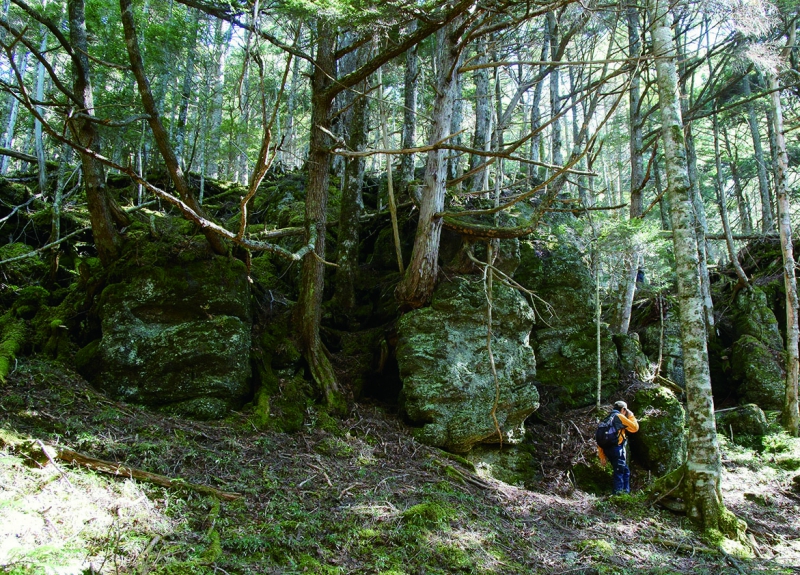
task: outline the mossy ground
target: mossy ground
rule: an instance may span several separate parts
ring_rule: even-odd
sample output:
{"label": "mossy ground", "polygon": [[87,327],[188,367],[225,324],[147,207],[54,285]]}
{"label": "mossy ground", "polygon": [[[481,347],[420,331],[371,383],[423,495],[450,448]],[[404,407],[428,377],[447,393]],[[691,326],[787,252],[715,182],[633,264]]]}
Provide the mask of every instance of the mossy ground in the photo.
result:
{"label": "mossy ground", "polygon": [[520,574],[582,573],[586,574],[793,573],[800,562],[799,497],[789,490],[792,457],[800,461],[797,440],[773,434],[760,452],[726,444],[724,497],[730,508],[749,523],[761,556],[743,557],[696,551],[708,547],[685,519],[649,506],[644,496],[605,498],[562,489],[552,479],[566,473],[555,469],[570,458],[536,461],[549,470],[534,492],[480,476],[457,459],[415,442],[402,422],[374,407],[358,404],[345,420],[334,420],[309,408],[299,432],[256,431],[247,411],[220,422],[194,422],[114,402],[97,393],[78,376],[51,361],[25,359],[0,390],[0,432],[32,438],[160,474],[243,494],[240,500],[222,503],[188,490],[164,488],[94,473],[69,465],[27,466],[23,455],[0,448],[0,573],[116,573],[187,574],[353,573],[412,574],[489,573]]}

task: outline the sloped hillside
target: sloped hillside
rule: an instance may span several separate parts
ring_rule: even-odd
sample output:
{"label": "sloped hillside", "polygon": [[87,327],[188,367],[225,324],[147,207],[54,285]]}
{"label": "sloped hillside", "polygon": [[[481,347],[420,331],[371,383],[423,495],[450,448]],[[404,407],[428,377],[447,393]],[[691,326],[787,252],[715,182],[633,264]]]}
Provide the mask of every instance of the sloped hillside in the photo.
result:
{"label": "sloped hillside", "polygon": [[[800,463],[800,444],[779,435],[768,436],[759,452],[726,444],[724,487],[727,505],[749,523],[753,547],[722,546],[727,552],[713,551],[681,517],[651,505],[643,494],[602,499],[574,489],[564,463],[589,454],[588,432],[576,413],[570,434],[558,445],[559,433],[540,437],[540,450],[541,482],[533,491],[499,482],[457,457],[417,443],[397,416],[371,405],[357,405],[346,420],[335,420],[320,412],[307,411],[303,430],[292,434],[255,431],[246,409],[221,422],[201,423],[158,414],[107,399],[59,364],[32,359],[20,363],[0,392],[0,422],[4,446],[0,455],[0,564],[5,573],[259,573],[379,573],[390,574],[471,573],[653,573],[800,573],[800,497],[791,490],[791,478]],[[94,471],[59,460],[31,459],[42,445],[58,446],[174,479],[172,488]],[[197,491],[196,484],[242,495],[234,500],[221,500]],[[35,440],[22,448],[21,439]]]}

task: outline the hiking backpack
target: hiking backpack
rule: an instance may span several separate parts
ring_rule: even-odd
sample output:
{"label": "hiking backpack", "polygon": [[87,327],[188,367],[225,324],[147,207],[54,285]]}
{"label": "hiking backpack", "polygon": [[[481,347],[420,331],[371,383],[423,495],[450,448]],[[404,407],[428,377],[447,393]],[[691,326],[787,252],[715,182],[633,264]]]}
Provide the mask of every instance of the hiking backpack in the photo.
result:
{"label": "hiking backpack", "polygon": [[598,446],[604,450],[618,445],[619,441],[618,431],[614,426],[614,420],[616,417],[616,413],[614,413],[598,425],[595,435],[595,439]]}

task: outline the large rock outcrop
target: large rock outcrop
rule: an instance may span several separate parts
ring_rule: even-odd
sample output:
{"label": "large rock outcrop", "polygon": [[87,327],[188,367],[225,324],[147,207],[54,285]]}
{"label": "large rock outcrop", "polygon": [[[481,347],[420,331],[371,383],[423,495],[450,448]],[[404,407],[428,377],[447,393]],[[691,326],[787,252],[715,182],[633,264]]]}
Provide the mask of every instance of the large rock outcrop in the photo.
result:
{"label": "large rock outcrop", "polygon": [[[593,278],[581,258],[581,253],[577,246],[565,239],[557,242],[522,242],[520,246],[521,262],[514,276],[515,280],[536,294],[537,316],[530,342],[537,356],[537,384],[550,405],[572,408],[590,405],[595,401],[597,385],[597,328],[595,322],[595,291]],[[619,386],[618,352],[607,324],[601,324],[602,397],[607,399]]]}
{"label": "large rock outcrop", "polygon": [[250,392],[250,374],[251,317],[249,302],[249,287],[245,266],[241,261],[224,257],[213,257],[205,260],[167,264],[162,267],[135,267],[127,280],[107,286],[100,297],[99,312],[102,322],[102,337],[79,352],[76,362],[80,371],[96,386],[117,399],[159,407],[166,406],[178,413],[201,418],[222,417],[229,409],[241,405]]}
{"label": "large rock outcrop", "polygon": [[733,332],[735,340],[729,351],[730,365],[730,376],[733,382],[738,388],[738,396],[743,403],[755,403],[763,409],[780,410],[783,406],[785,379],[785,357],[782,340],[775,315],[768,305],[766,296],[759,288],[752,288],[738,293],[732,307]]}
{"label": "large rock outcrop", "polygon": [[497,282],[493,290],[493,329],[492,348],[497,374],[497,384],[494,378],[487,348],[487,302],[483,281],[475,276],[455,278],[438,286],[430,307],[417,310],[403,316],[398,325],[397,359],[402,381],[401,404],[410,420],[421,427],[417,436],[424,442],[456,452],[466,452],[479,443],[497,443],[499,439],[492,414],[493,409],[505,443],[518,443],[523,437],[523,421],[539,406],[539,396],[533,381],[537,363],[528,340],[534,312],[518,292]]}

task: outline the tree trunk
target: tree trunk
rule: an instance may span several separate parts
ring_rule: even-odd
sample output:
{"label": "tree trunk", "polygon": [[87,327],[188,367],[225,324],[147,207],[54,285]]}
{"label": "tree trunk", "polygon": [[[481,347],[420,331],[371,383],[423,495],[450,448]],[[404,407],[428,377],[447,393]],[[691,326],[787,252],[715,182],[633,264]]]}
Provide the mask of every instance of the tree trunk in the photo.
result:
{"label": "tree trunk", "polygon": [[182,88],[177,126],[175,153],[180,166],[185,170],[189,168],[185,157],[186,139],[186,127],[190,102],[193,97],[192,93],[196,52],[197,50],[197,36],[201,12],[195,8],[192,12],[187,50],[187,55]]}
{"label": "tree trunk", "polygon": [[[715,129],[715,148],[718,149],[719,131],[721,131],[725,145],[726,151],[729,161],[729,165],[734,186],[734,190],[737,200],[737,205],[741,222],[741,232],[745,235],[752,235],[752,221],[749,203],[745,197],[738,165],[738,158],[733,155],[727,131],[724,127]],[[715,113],[714,118],[715,123],[717,119]],[[721,173],[718,166],[718,170],[721,179]],[[721,157],[717,153],[717,160]]]}
{"label": "tree trunk", "polygon": [[[701,194],[699,177],[697,171],[697,157],[693,134],[692,123],[685,125],[685,147],[687,158],[688,175],[690,186],[690,194],[693,206],[694,222],[693,228],[695,232],[699,258],[701,290],[703,300],[704,314],[708,339],[712,340],[716,337],[713,303],[711,296],[707,259],[708,250],[707,242],[705,237],[708,231],[704,202]],[[689,76],[681,70],[679,89],[681,94],[681,111],[684,115],[690,104],[690,95],[687,90],[685,83]],[[676,37],[678,56],[681,66],[685,68],[687,59],[683,45],[680,38]]]}
{"label": "tree trunk", "polygon": [[715,111],[712,118],[714,144],[716,175],[716,188],[717,192],[719,209],[729,255],[741,285],[747,287],[750,285],[745,273],[738,260],[734,244],[728,217],[726,201],[724,190],[724,184],[722,174],[719,141],[719,128],[717,115]]}
{"label": "tree trunk", "polygon": [[[102,150],[99,134],[94,123],[88,117],[94,116],[94,105],[89,65],[87,36],[85,20],[85,9],[83,0],[68,0],[70,42],[75,52],[72,60],[73,70],[73,92],[80,102],[83,114],[79,116],[73,116],[70,122],[70,128],[76,140],[84,147],[89,147],[100,154]],[[120,235],[114,223],[113,208],[108,196],[103,165],[87,154],[81,154],[81,162],[87,202],[94,240],[100,260],[105,267],[111,264],[118,256],[121,240]]]}
{"label": "tree trunk", "polygon": [[[419,65],[417,51],[419,46],[415,45],[406,52],[405,61],[404,88],[404,107],[402,137],[402,147],[406,149],[414,147],[416,142],[416,124]],[[415,158],[413,154],[402,155],[399,188],[400,193],[407,192],[410,182],[415,179]],[[410,26],[409,34],[416,30],[416,21]]]}
{"label": "tree trunk", "polygon": [[782,422],[785,429],[793,436],[798,436],[798,301],[793,248],[790,209],[788,198],[788,161],[778,80],[774,74],[769,74],[768,79],[771,96],[771,104],[777,153],[776,196],[778,211],[778,222],[783,260],[786,301],[786,346],[787,354],[785,398]]}
{"label": "tree trunk", "polygon": [[[541,155],[541,148],[543,141],[541,133],[541,113],[540,106],[544,83],[544,63],[539,68],[539,80],[535,86],[532,100],[531,111],[531,121],[530,126],[532,135],[531,140],[531,144],[530,157],[533,162],[538,162],[542,160]],[[543,169],[533,164],[529,165],[529,176],[538,178],[544,180],[546,176]],[[541,61],[547,61],[549,50],[549,43],[545,40],[542,44]]]}
{"label": "tree trunk", "polygon": [[[3,138],[2,147],[8,149],[12,149],[14,144],[16,126],[19,110],[19,101],[15,98],[11,98],[11,107],[5,133]],[[20,51],[17,67],[23,78],[26,72],[29,53],[26,51]],[[10,160],[10,156],[4,155],[0,159],[0,175],[5,175],[8,169],[8,165]]]}
{"label": "tree trunk", "polygon": [[[772,201],[767,175],[767,168],[764,156],[759,128],[754,105],[752,101],[748,101],[746,106],[747,112],[747,118],[753,144],[753,151],[757,167],[762,217],[762,232],[767,233],[774,230],[773,210]],[[743,99],[749,99],[751,94],[750,78],[746,76],[742,81],[743,93]]]}
{"label": "tree trunk", "polygon": [[[563,146],[560,119],[555,119],[551,124],[551,163],[560,167],[563,163]],[[558,114],[561,108],[559,91],[560,75],[559,69],[556,65],[551,72],[549,80],[551,117],[555,118]],[[547,27],[551,53],[554,59],[558,53],[559,42],[558,41],[558,35],[559,31],[556,16],[554,11],[549,11],[546,16]]]}
{"label": "tree trunk", "polygon": [[716,431],[707,352],[703,302],[700,286],[697,237],[693,229],[691,193],[679,94],[675,44],[670,29],[672,18],[665,3],[658,0],[647,0],[650,14],[653,51],[661,57],[656,62],[657,82],[672,220],[674,253],[678,286],[679,309],[688,411],[688,450],[682,491],[688,515],[703,527],[728,532],[729,515],[724,506],[720,490],[721,460]]}
{"label": "tree trunk", "polygon": [[[630,188],[630,219],[641,217],[644,209],[643,202],[643,189],[645,177],[643,155],[643,122],[641,110],[640,75],[638,65],[632,70],[629,92],[629,118],[630,140],[631,179]],[[641,50],[639,16],[636,2],[632,2],[626,10],[629,45],[629,56],[633,61],[641,56]]]}
{"label": "tree trunk", "polygon": [[325,404],[334,411],[343,413],[345,406],[338,382],[320,337],[321,309],[324,284],[324,271],[326,220],[329,180],[331,139],[328,134],[331,124],[331,112],[333,97],[324,93],[335,76],[335,33],[331,24],[323,18],[317,20],[317,46],[316,63],[312,78],[312,108],[311,129],[308,168],[307,195],[305,209],[306,242],[314,242],[314,249],[304,256],[301,269],[300,292],[297,307],[300,316],[299,329],[304,355]]}
{"label": "tree trunk", "polygon": [[[35,151],[37,159],[39,190],[43,195],[47,193],[47,171],[43,135],[42,123],[37,119],[34,120],[34,131]],[[45,70],[43,63],[39,62],[37,65],[37,77],[35,94],[37,102],[42,102],[44,98]],[[39,49],[40,53],[45,54],[47,50],[47,31],[45,26],[41,26],[40,30],[42,37]],[[37,111],[43,118],[45,113],[44,106],[37,106]],[[44,2],[42,7],[46,7],[46,2]]]}
{"label": "tree trunk", "polygon": [[[182,169],[169,142],[169,138],[161,122],[157,106],[151,92],[149,82],[144,71],[144,66],[139,47],[134,20],[131,0],[120,0],[121,13],[126,45],[132,70],[136,79],[138,89],[143,106],[148,115],[148,122],[171,179],[182,201],[193,211],[201,217],[205,218],[204,212],[189,188]],[[225,245],[220,236],[208,229],[204,229],[203,233],[214,251],[219,254],[223,254],[227,251]]]}
{"label": "tree trunk", "polygon": [[[355,287],[358,268],[359,220],[363,207],[362,191],[364,175],[365,157],[352,157],[346,159],[338,232],[338,267],[335,274],[335,309],[344,314],[351,312],[355,306]],[[365,96],[357,97],[352,106],[348,131],[348,149],[359,151],[366,149],[367,139],[369,99]],[[366,92],[368,87],[366,81],[355,88],[356,92]],[[367,51],[366,46],[358,49],[359,55]]]}
{"label": "tree trunk", "polygon": [[[402,308],[409,309],[419,308],[429,302],[432,296],[438,273],[438,256],[442,219],[435,214],[443,212],[447,171],[446,150],[433,150],[428,152],[417,231],[410,262],[405,274],[396,291],[396,296]],[[458,16],[455,20],[437,32],[435,62],[437,73],[436,92],[433,113],[433,121],[428,143],[433,144],[447,138],[451,124],[456,77],[460,53],[459,39],[455,33],[463,16]]]}
{"label": "tree trunk", "polygon": [[[475,71],[473,76],[475,85],[475,129],[472,144],[473,149],[488,151],[491,145],[491,115],[489,85],[489,68],[480,68]],[[474,173],[471,179],[470,190],[475,192],[488,189],[488,171],[484,168]],[[486,38],[481,36],[476,47],[477,52],[476,65],[488,63],[488,48]],[[473,154],[470,158],[470,171],[476,169],[486,158]]]}

